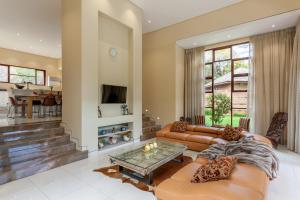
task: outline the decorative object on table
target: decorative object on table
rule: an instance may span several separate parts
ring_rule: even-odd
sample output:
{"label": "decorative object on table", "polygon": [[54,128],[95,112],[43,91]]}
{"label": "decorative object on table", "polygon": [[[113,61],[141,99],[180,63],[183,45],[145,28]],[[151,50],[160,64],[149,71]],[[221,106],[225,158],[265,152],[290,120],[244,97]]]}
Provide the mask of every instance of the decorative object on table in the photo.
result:
{"label": "decorative object on table", "polygon": [[122,114],[124,115],[128,115],[128,105],[126,104],[122,104],[121,106]]}
{"label": "decorative object on table", "polygon": [[51,92],[51,94],[53,90],[53,86],[49,86]]}
{"label": "decorative object on table", "polygon": [[145,152],[149,152],[151,149],[149,144],[147,144],[146,146],[145,144],[144,150]]}
{"label": "decorative object on table", "polygon": [[147,144],[146,144],[144,148],[144,152],[148,152],[152,150],[157,148],[158,146],[159,145],[155,142]]}
{"label": "decorative object on table", "polygon": [[102,118],[102,112],[100,108],[100,106],[98,106],[98,118]]}
{"label": "decorative object on table", "polygon": [[19,89],[23,89],[25,86],[17,84],[15,84],[16,88]]}

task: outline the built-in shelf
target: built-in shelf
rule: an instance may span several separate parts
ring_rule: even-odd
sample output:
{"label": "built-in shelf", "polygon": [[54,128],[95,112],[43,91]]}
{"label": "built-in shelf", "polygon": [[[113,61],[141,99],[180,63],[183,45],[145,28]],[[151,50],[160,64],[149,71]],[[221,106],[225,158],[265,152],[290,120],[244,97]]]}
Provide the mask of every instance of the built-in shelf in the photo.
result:
{"label": "built-in shelf", "polygon": [[131,130],[127,130],[125,131],[120,131],[112,133],[105,134],[103,135],[99,135],[98,138],[113,137],[111,136],[117,135],[126,134],[132,132]]}
{"label": "built-in shelf", "polygon": [[134,140],[131,140],[127,141],[121,141],[115,144],[106,145],[103,147],[99,149],[102,151],[107,150],[112,148],[116,148],[116,147],[120,146],[130,143],[134,142],[132,141]]}
{"label": "built-in shelf", "polygon": [[104,126],[108,126],[117,124],[128,123],[134,122],[134,115],[123,115],[119,116],[115,116],[107,117],[103,117],[98,119],[98,124],[97,124],[99,127]]}

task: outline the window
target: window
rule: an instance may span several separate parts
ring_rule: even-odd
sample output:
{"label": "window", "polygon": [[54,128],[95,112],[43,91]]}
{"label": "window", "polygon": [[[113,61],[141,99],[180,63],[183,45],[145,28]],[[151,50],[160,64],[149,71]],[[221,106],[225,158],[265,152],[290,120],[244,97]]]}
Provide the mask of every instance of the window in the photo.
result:
{"label": "window", "polygon": [[14,66],[0,65],[0,82],[4,82],[16,84],[25,83],[29,82],[36,85],[45,85],[45,73],[47,73],[43,70],[34,69],[30,68],[20,67]]}
{"label": "window", "polygon": [[8,82],[8,66],[6,66],[0,65],[0,82]]}
{"label": "window", "polygon": [[249,71],[250,47],[249,43],[240,44],[218,48],[205,51],[205,66],[204,70],[205,78],[205,106],[206,108],[205,113],[207,125],[218,126],[222,126],[231,125],[237,127],[239,123],[239,118],[247,116],[247,110],[248,90],[247,92],[249,78],[248,77]]}

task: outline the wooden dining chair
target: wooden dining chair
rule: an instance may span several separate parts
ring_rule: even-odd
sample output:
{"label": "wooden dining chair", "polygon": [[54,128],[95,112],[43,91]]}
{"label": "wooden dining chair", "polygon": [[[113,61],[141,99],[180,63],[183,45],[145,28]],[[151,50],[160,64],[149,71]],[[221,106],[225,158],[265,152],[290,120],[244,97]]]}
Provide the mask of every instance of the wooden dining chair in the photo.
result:
{"label": "wooden dining chair", "polygon": [[239,123],[239,127],[243,129],[245,131],[249,132],[250,128],[250,118],[240,118]]}
{"label": "wooden dining chair", "polygon": [[47,116],[46,115],[46,111],[48,107],[48,116],[54,116],[54,112],[56,117],[57,114],[55,113],[57,112],[56,107],[56,103],[55,96],[52,94],[48,94],[44,99],[42,104],[43,108],[43,117]]}
{"label": "wooden dining chair", "polygon": [[195,122],[195,125],[200,125],[205,126],[205,116],[201,115],[196,115],[194,118]]}
{"label": "wooden dining chair", "polygon": [[27,105],[25,101],[18,101],[13,97],[9,97],[9,105],[7,115],[8,118],[15,118],[15,117],[18,113],[18,108],[21,107],[21,116],[24,117],[25,117],[25,113],[26,105]]}

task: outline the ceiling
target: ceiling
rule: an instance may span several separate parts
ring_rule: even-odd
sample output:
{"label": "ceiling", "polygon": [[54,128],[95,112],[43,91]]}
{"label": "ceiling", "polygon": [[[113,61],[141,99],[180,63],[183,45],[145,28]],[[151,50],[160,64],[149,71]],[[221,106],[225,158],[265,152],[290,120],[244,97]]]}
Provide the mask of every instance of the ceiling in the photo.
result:
{"label": "ceiling", "polygon": [[143,32],[145,33],[154,31],[170,25],[175,24],[194,17],[225,7],[243,1],[241,0],[129,0],[144,10]]}
{"label": "ceiling", "polygon": [[0,47],[31,53],[39,55],[57,58],[61,57],[61,26],[60,22],[61,10],[60,4],[61,0],[0,0]]}
{"label": "ceiling", "polygon": [[213,32],[207,33],[193,37],[177,41],[177,44],[185,49],[192,48],[199,46],[204,46],[237,39],[244,38],[255,35],[270,32],[295,26],[300,16],[300,10],[297,10],[290,12],[270,17],[258,20],[243,24],[231,27]]}

